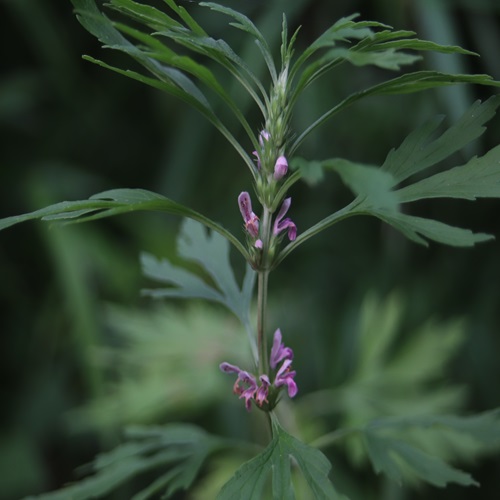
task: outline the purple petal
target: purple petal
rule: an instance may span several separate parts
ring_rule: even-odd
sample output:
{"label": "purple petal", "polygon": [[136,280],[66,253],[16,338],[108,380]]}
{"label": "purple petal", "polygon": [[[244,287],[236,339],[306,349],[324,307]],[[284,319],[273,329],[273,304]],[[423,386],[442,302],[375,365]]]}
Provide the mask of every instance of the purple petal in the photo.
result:
{"label": "purple petal", "polygon": [[240,210],[242,216],[246,224],[251,218],[252,213],[253,214],[252,210],[252,206],[250,196],[248,192],[241,192],[238,198],[238,203]]}
{"label": "purple petal", "polygon": [[226,373],[237,373],[239,374],[242,370],[238,367],[229,363],[225,362],[224,362],[219,365],[220,370]]}
{"label": "purple petal", "polygon": [[261,382],[261,386],[257,389],[255,396],[256,403],[260,406],[262,406],[264,402],[268,402],[267,398],[269,391],[270,381],[267,375],[261,375],[259,378]]}
{"label": "purple petal", "polygon": [[277,236],[283,231],[288,229],[288,236],[291,242],[292,241],[296,240],[297,230],[296,226],[290,218],[283,219],[289,208],[291,204],[291,198],[289,197],[283,201],[282,205],[276,217],[274,224],[273,231],[273,235]]}
{"label": "purple petal", "polygon": [[279,327],[275,332],[273,341],[273,345],[271,350],[270,365],[272,369],[275,369],[279,362],[283,360],[290,360],[290,363],[293,358],[293,352],[291,348],[285,347],[282,341],[282,335]]}
{"label": "purple petal", "polygon": [[298,392],[298,388],[295,382],[292,378],[287,378],[287,384],[288,394],[290,398],[293,398]]}
{"label": "purple petal", "polygon": [[289,197],[284,200],[276,217],[274,226],[276,227],[283,218],[287,212],[291,204],[291,197]]}
{"label": "purple petal", "polygon": [[286,218],[278,224],[278,233],[279,233],[287,229],[288,229],[288,237],[290,241],[294,241],[296,238],[297,233],[297,229],[295,224],[290,218]]}
{"label": "purple petal", "polygon": [[288,165],[287,160],[285,156],[280,156],[277,160],[275,164],[274,171],[274,179],[278,181],[279,180],[281,179],[287,174],[288,170]]}

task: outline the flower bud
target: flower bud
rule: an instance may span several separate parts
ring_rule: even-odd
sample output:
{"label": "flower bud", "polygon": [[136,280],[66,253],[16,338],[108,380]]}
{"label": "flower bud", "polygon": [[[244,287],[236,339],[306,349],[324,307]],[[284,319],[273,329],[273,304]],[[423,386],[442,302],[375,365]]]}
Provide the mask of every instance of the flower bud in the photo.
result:
{"label": "flower bud", "polygon": [[288,164],[285,156],[280,156],[277,160],[275,164],[274,171],[274,179],[277,181],[281,179],[287,174],[288,168]]}

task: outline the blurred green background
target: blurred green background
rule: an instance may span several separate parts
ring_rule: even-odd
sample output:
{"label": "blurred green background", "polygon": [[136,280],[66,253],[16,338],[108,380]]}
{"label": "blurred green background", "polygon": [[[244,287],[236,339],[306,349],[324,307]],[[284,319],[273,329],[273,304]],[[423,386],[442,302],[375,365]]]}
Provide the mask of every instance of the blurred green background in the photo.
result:
{"label": "blurred green background", "polygon": [[[240,358],[245,339],[232,317],[217,308],[173,302],[160,308],[140,296],[139,289],[147,284],[140,274],[138,255],[142,249],[158,256],[174,256],[178,219],[145,213],[61,229],[38,223],[23,224],[0,234],[1,299],[3,307],[0,342],[2,397],[0,437],[0,499],[14,499],[56,488],[75,478],[74,469],[117,442],[122,424],[133,422],[193,421],[213,432],[241,433],[242,406],[230,400],[230,386],[217,370],[218,362]],[[0,211],[1,217],[30,211],[57,201],[82,198],[112,187],[139,187],[156,191],[200,211],[239,235],[241,222],[235,198],[252,185],[246,168],[219,134],[195,112],[173,98],[81,60],[84,53],[117,65],[132,65],[126,58],[107,51],[76,22],[69,0],[0,0],[2,75],[0,81]],[[368,294],[381,304],[395,296],[399,343],[404,343],[418,327],[434,318],[438,336],[442,325],[460,318],[462,335],[452,348],[427,352],[442,369],[439,385],[462,387],[461,396],[453,404],[464,414],[500,407],[500,240],[470,249],[456,249],[432,244],[428,249],[414,245],[377,220],[360,218],[343,222],[295,251],[271,277],[271,324],[280,327],[298,354],[296,364],[300,394],[344,384],[356,369],[356,332]],[[380,21],[440,43],[456,44],[480,53],[483,57],[426,56],[420,67],[445,71],[487,73],[500,81],[500,4],[495,0],[337,0],[229,0],[223,3],[245,11],[277,47],[283,10],[287,13],[291,28],[302,24],[298,45],[303,47],[339,18],[357,11],[363,18]],[[438,92],[367,100],[331,120],[304,143],[299,154],[312,160],[337,156],[378,165],[415,125],[436,114],[446,114],[451,123],[476,99],[490,96],[490,88],[459,87]],[[338,448],[330,456],[354,498],[496,498],[500,460],[492,456],[469,467],[482,489],[404,490],[389,487],[366,466],[357,466]],[[320,81],[300,102],[294,116],[295,130],[302,131],[324,108],[353,90],[385,78],[384,70],[345,67]],[[418,214],[500,236],[499,201],[476,202],[434,201],[419,204]],[[320,187],[294,186],[291,216],[302,231],[349,200],[348,192],[333,175]],[[255,68],[265,71],[252,42],[227,26],[227,20],[184,1],[216,37],[223,37]],[[481,154],[500,142],[500,120],[498,116],[471,149],[453,159],[457,165],[473,154]],[[262,120],[241,95],[241,106],[258,132]],[[164,347],[157,349],[141,345],[141,331]],[[424,387],[430,394],[435,387],[431,377]],[[114,498],[129,498],[126,489]]]}

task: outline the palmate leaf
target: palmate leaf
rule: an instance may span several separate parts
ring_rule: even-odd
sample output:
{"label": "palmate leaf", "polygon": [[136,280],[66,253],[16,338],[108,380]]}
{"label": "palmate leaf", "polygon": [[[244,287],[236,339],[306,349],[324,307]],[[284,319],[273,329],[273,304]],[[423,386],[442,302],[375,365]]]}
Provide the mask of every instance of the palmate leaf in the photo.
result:
{"label": "palmate leaf", "polygon": [[376,473],[382,472],[400,484],[405,477],[419,479],[436,486],[443,487],[450,483],[454,483],[466,486],[479,485],[470,475],[451,466],[444,461],[455,458],[468,459],[500,449],[500,410],[495,410],[467,417],[449,416],[386,417],[371,421],[362,431],[366,447]]}
{"label": "palmate leaf", "polygon": [[472,200],[482,197],[500,198],[500,147],[496,147],[480,158],[474,157],[464,165],[441,172],[398,189],[398,184],[440,162],[461,149],[485,131],[485,123],[493,117],[500,103],[500,96],[496,96],[483,103],[476,101],[457,123],[435,138],[434,136],[442,118],[430,120],[408,136],[399,148],[391,150],[381,168],[355,163],[341,159],[309,162],[301,159],[295,159],[292,166],[304,179],[313,184],[322,179],[324,170],[332,170],[338,173],[345,184],[352,190],[356,197],[349,205],[327,217],[303,233],[293,242],[283,249],[275,262],[275,266],[297,246],[334,223],[354,215],[373,215],[391,225],[413,241],[427,246],[427,239],[454,246],[469,246],[494,238],[489,235],[451,226],[442,222],[403,213],[400,208],[402,203],[431,198],[458,198]]}
{"label": "palmate leaf", "polygon": [[215,222],[193,210],[156,193],[140,189],[115,189],[99,193],[92,196],[87,200],[61,202],[26,214],[0,219],[0,230],[25,221],[37,219],[69,223],[88,221],[136,211],[160,211],[193,219],[205,225],[223,236],[229,241],[246,257],[247,251],[240,241],[231,233]]}
{"label": "palmate leaf", "polygon": [[318,500],[348,499],[336,491],[328,477],[331,466],[326,457],[318,450],[306,445],[284,431],[273,415],[272,419],[273,437],[271,442],[263,452],[239,468],[229,482],[224,485],[217,498],[219,500],[260,500],[263,496],[263,492],[270,474],[272,478],[272,498],[276,500],[291,500],[295,498],[294,494],[290,468],[292,458],[296,461],[309,486],[314,498]]}
{"label": "palmate leaf", "polygon": [[57,491],[32,497],[43,500],[85,500],[89,498],[99,498],[110,493],[140,474],[157,470],[160,468],[169,470],[146,488],[133,496],[131,500],[145,500],[149,498],[157,498],[158,494],[163,494],[163,498],[169,498],[179,490],[185,490],[190,487],[207,458],[213,453],[230,445],[226,440],[212,436],[197,427],[185,424],[172,424],[162,427],[131,427],[126,430],[127,441],[109,452],[98,455],[89,468],[94,474]]}
{"label": "palmate leaf", "polygon": [[151,255],[143,253],[141,257],[142,268],[145,275],[157,281],[173,286],[166,288],[144,290],[143,294],[157,298],[173,297],[188,298],[202,298],[223,304],[237,316],[248,331],[251,332],[249,313],[255,279],[255,273],[248,264],[241,289],[237,283],[231,266],[229,253],[230,249],[228,242],[225,238],[215,232],[207,233],[203,225],[191,220],[186,219],[183,224],[177,241],[179,256],[186,260],[199,264],[208,274],[214,282],[215,287],[208,284],[195,274],[181,267],[176,266],[164,259],[160,261]]}

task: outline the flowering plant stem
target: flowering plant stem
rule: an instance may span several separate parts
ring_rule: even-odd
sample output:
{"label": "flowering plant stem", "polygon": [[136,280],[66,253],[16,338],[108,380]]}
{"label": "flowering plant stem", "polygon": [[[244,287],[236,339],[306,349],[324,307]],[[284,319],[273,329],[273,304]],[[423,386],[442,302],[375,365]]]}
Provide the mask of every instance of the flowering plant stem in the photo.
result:
{"label": "flowering plant stem", "polygon": [[259,358],[258,363],[258,369],[260,374],[268,373],[269,369],[269,362],[267,344],[267,338],[265,332],[266,321],[267,295],[269,275],[268,262],[270,239],[271,213],[268,208],[264,205],[262,216],[262,237],[263,243],[261,267],[258,271],[257,321],[257,338]]}

